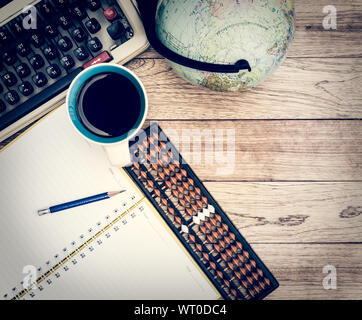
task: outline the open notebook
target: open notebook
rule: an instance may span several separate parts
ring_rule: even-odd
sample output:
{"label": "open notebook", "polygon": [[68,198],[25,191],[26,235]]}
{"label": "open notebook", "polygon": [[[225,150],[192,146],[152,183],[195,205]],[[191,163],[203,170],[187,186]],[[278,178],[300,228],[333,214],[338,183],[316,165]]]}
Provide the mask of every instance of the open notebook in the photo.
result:
{"label": "open notebook", "polygon": [[[219,299],[219,293],[161,217],[157,211],[123,169],[111,167],[102,148],[89,143],[76,134],[67,119],[65,109],[61,107],[42,120],[0,153],[0,177],[1,181],[0,204],[0,294],[3,299],[200,299]],[[128,191],[110,199],[41,217],[36,214],[38,209],[104,192],[124,189]]]}

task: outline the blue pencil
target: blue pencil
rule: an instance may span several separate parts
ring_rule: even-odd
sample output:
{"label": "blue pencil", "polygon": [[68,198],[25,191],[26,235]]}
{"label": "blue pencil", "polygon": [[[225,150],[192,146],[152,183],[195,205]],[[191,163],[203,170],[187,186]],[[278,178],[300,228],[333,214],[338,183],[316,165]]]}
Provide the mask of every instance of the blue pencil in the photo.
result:
{"label": "blue pencil", "polygon": [[123,191],[108,192],[104,193],[73,201],[49,207],[49,208],[38,210],[38,215],[41,216],[47,214],[61,211],[80,206],[99,201],[110,198],[123,192],[125,192],[125,190],[121,190]]}

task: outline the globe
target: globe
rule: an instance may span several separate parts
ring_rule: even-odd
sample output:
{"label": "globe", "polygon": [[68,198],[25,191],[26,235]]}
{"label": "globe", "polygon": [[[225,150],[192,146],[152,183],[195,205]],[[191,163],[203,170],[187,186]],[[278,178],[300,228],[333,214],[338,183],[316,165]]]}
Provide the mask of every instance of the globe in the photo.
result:
{"label": "globe", "polygon": [[219,91],[236,91],[256,86],[272,74],[285,58],[288,48],[292,41],[295,29],[294,12],[294,5],[292,0],[159,0],[156,15],[156,32],[160,40],[166,47],[183,56],[199,61],[222,64],[232,64],[241,59],[247,60],[253,71],[241,70],[237,73],[214,73],[206,71],[201,71],[170,62],[175,71],[189,82]]}

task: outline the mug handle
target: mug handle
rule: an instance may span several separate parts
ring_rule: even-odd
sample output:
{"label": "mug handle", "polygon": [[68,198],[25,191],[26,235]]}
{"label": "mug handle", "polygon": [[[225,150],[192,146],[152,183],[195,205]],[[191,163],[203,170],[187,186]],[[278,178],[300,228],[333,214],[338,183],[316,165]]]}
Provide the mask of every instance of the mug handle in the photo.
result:
{"label": "mug handle", "polygon": [[113,166],[119,167],[123,167],[130,166],[131,164],[130,150],[129,147],[128,140],[127,140],[123,142],[115,145],[104,146],[104,148],[107,153],[109,160]]}

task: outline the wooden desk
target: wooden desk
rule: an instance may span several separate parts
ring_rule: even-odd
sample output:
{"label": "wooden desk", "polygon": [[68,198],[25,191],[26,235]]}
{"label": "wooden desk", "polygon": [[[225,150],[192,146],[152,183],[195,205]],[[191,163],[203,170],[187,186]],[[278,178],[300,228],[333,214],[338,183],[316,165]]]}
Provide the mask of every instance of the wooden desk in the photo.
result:
{"label": "wooden desk", "polygon": [[[285,62],[274,75],[257,88],[237,93],[219,93],[190,85],[175,74],[166,61],[151,49],[127,65],[139,75],[149,94],[150,105],[149,120],[156,120],[172,134],[175,128],[180,135],[183,129],[210,129],[213,133],[217,129],[235,129],[235,174],[222,176],[216,173],[217,166],[203,161],[192,166],[215,197],[280,282],[280,287],[268,299],[362,299],[362,121],[362,2],[358,0],[347,1],[341,0],[296,0],[297,25],[294,43]],[[338,11],[338,29],[334,31],[323,30],[323,6],[334,4]],[[325,275],[322,270],[327,264],[337,267],[337,290],[325,290],[321,284]]]}

